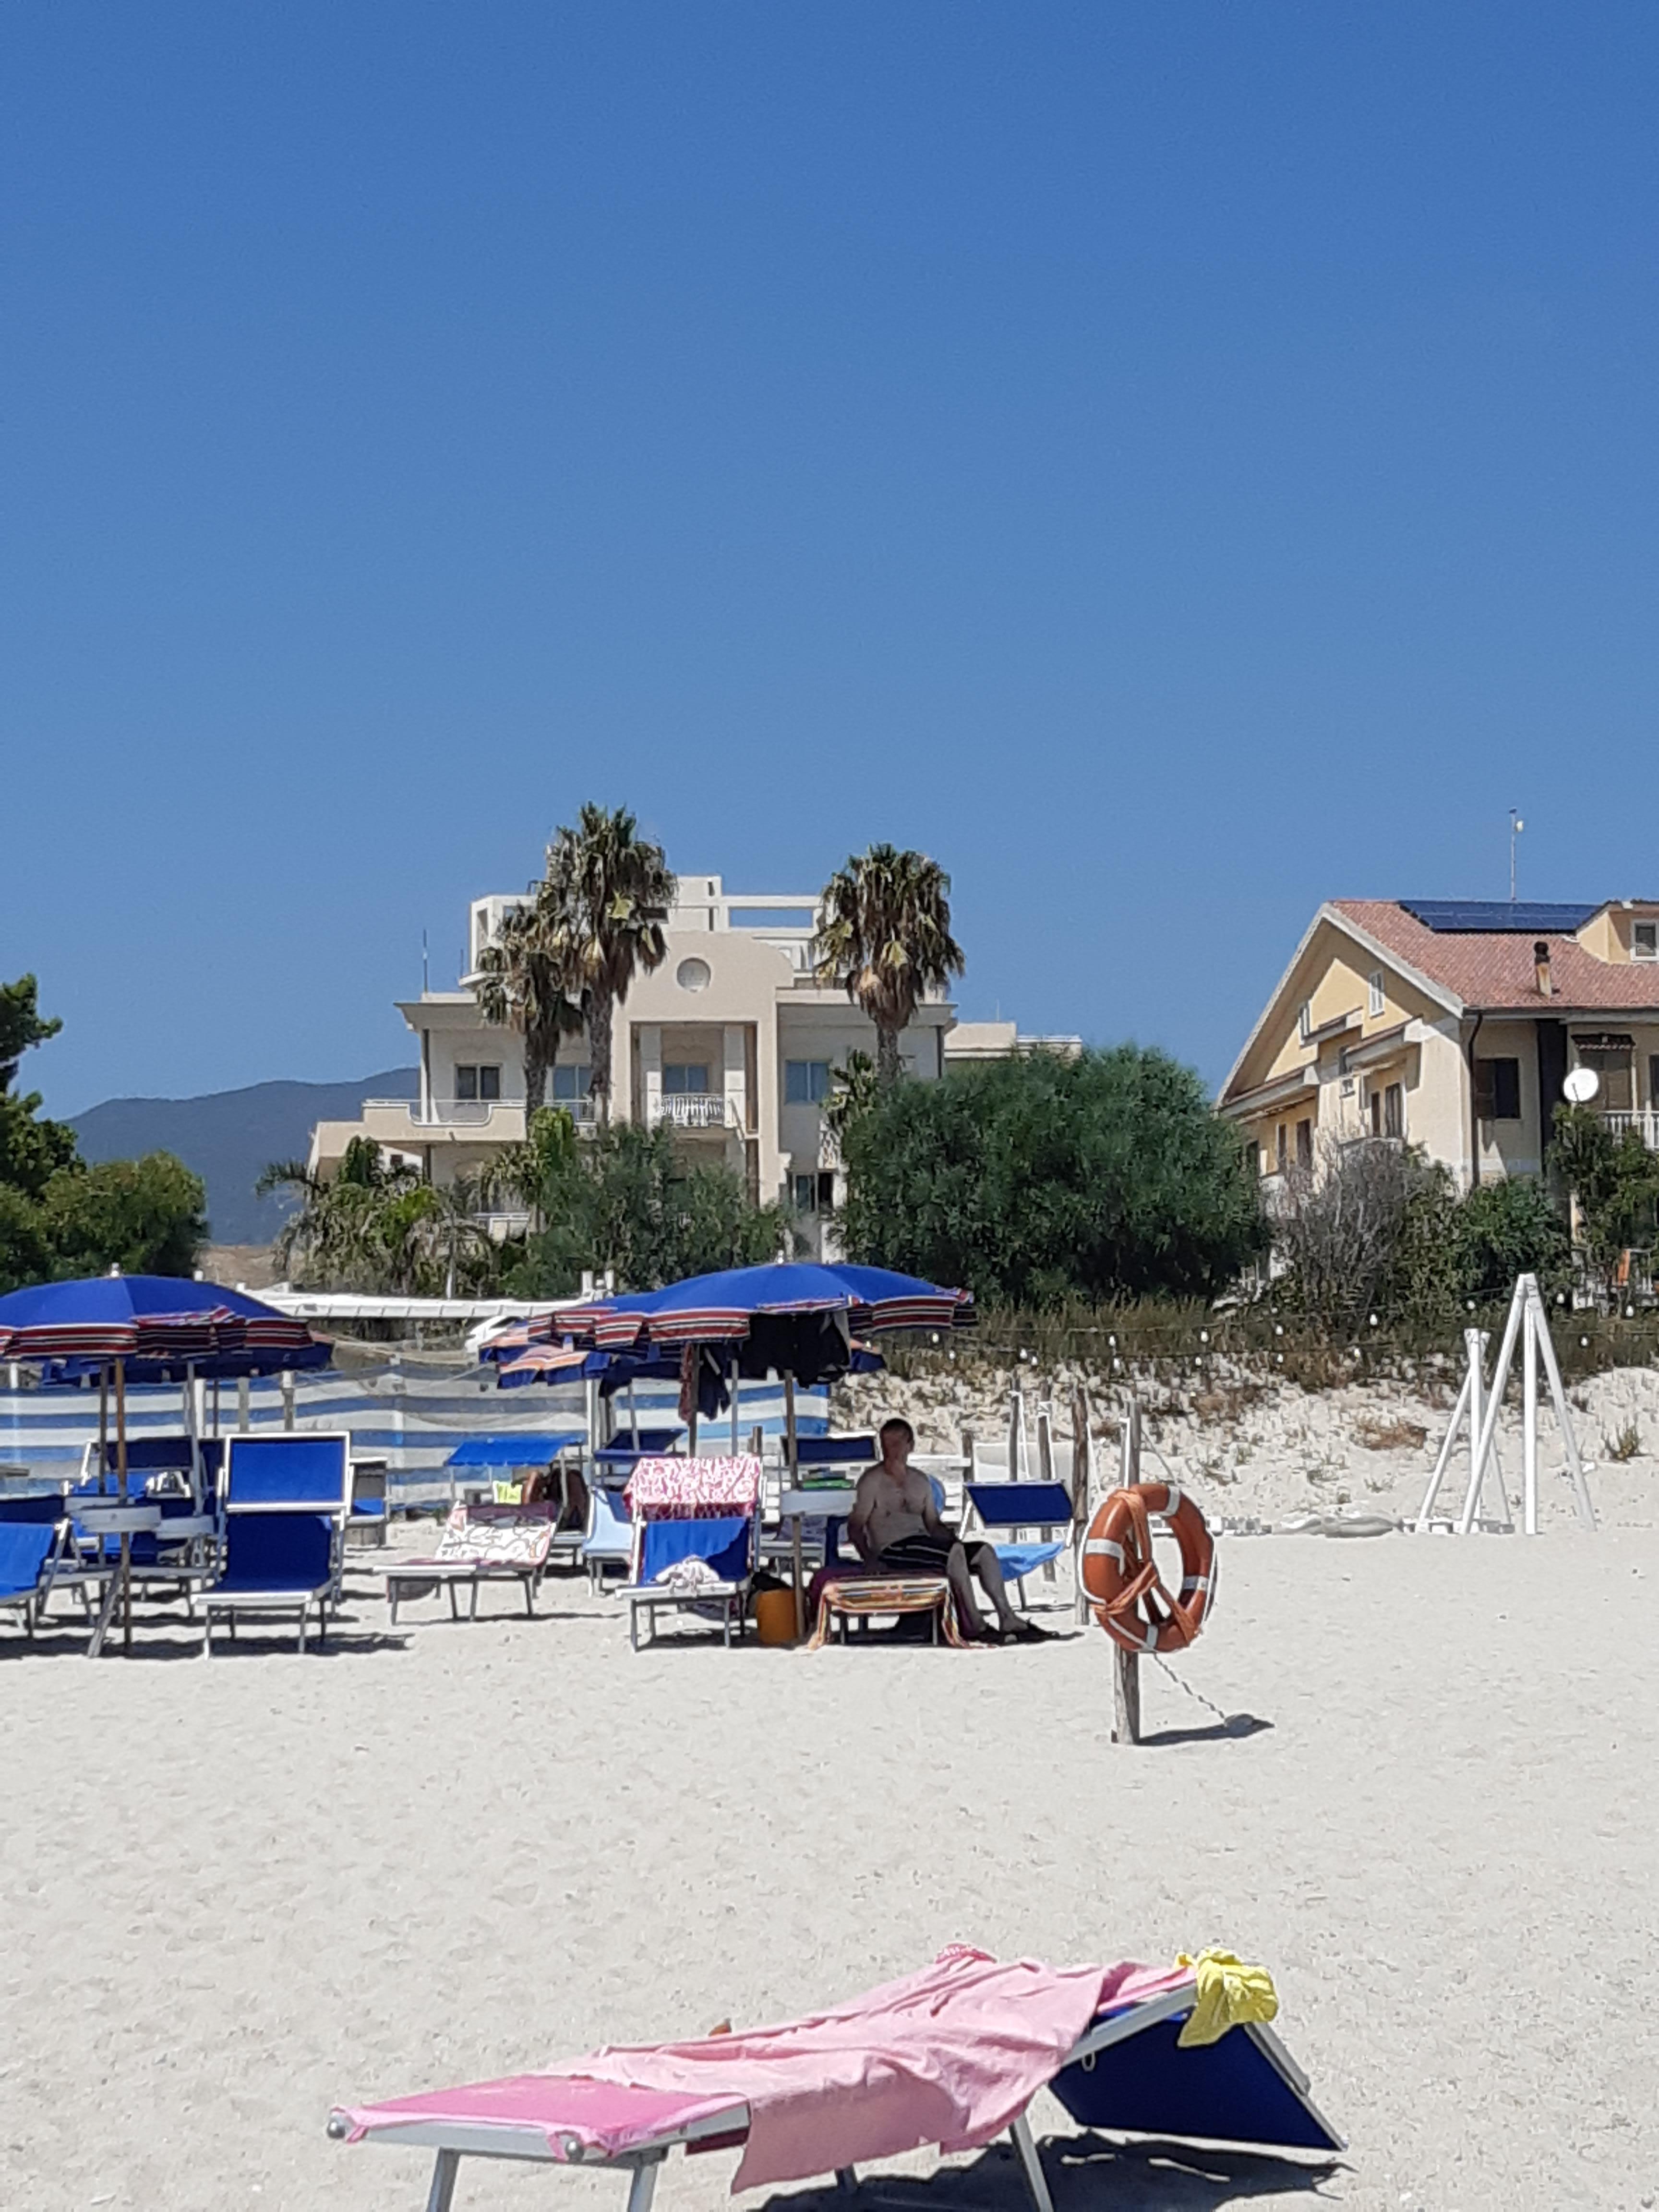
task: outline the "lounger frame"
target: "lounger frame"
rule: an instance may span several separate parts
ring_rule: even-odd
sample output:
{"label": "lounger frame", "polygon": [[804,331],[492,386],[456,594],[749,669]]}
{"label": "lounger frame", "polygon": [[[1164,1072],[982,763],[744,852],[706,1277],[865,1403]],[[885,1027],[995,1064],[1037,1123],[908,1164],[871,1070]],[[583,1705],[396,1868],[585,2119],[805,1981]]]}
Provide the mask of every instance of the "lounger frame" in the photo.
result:
{"label": "lounger frame", "polygon": [[[418,2118],[375,2128],[368,2139],[378,2143],[431,2148],[436,2153],[425,2212],[450,2212],[461,2159],[480,2157],[547,2165],[578,2165],[629,2172],[628,2212],[651,2212],[659,2169],[676,2146],[690,2151],[738,2145],[747,2134],[750,2115],[745,2100],[730,2107],[647,2139],[619,2154],[591,2150],[568,2136],[556,2152],[543,2129],[514,2123],[465,2124]],[[1194,1989],[1190,1983],[1096,2021],[1067,2053],[1055,2074],[1079,2063],[1085,2066],[1110,2046],[1193,2010]],[[1250,2038],[1334,2143],[1342,2148],[1345,2141],[1311,2100],[1308,2078],[1270,2027],[1251,2023],[1228,2031]],[[1055,2212],[1030,2118],[1029,2107],[1013,2120],[1007,2131],[1024,2177],[1035,2212]],[[327,2124],[330,2136],[343,2141],[350,2130],[347,2115],[336,2110]],[[836,2180],[846,2191],[856,2185],[856,2172],[850,2167],[836,2170]]]}

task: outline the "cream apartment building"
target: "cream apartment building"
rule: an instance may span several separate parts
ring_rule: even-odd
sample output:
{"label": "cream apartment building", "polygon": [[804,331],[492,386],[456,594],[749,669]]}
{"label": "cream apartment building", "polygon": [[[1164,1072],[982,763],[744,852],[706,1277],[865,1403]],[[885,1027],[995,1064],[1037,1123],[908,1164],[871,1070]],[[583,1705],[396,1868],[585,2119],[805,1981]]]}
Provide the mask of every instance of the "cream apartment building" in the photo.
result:
{"label": "cream apartment building", "polygon": [[[838,1201],[837,1168],[822,1119],[832,1073],[854,1049],[875,1054],[874,1027],[842,993],[815,980],[809,950],[816,922],[816,896],[728,894],[720,876],[680,876],[662,966],[635,981],[613,1021],[612,1114],[653,1127],[666,1123],[690,1154],[723,1163],[742,1175],[757,1200],[785,1199],[808,1224]],[[466,976],[453,991],[428,991],[398,1008],[418,1042],[420,1084],[416,1101],[366,1101],[359,1121],[320,1122],[312,1133],[312,1172],[331,1174],[352,1138],[367,1136],[441,1185],[477,1170],[493,1152],[525,1138],[524,1071],[517,1034],[484,1022]],[[902,1060],[912,1077],[936,1079],[951,1061],[955,1007],[938,998],[922,1004],[901,1040]],[[591,1127],[591,1048],[586,1037],[566,1042],[550,1077],[549,1098]],[[520,896],[494,895],[471,902],[467,943],[471,967]],[[966,1025],[973,1059],[1034,1048],[1009,1024]],[[1077,1049],[1077,1039],[1051,1041]]]}
{"label": "cream apartment building", "polygon": [[1620,900],[1595,905],[1337,899],[1320,908],[1221,1091],[1218,1110],[1247,1132],[1264,1176],[1316,1163],[1323,1139],[1390,1138],[1417,1145],[1449,1169],[1459,1185],[1540,1170],[1569,1071],[1580,1066],[1595,1073],[1595,1106],[1615,1128],[1633,1127],[1659,1150],[1659,901]]}

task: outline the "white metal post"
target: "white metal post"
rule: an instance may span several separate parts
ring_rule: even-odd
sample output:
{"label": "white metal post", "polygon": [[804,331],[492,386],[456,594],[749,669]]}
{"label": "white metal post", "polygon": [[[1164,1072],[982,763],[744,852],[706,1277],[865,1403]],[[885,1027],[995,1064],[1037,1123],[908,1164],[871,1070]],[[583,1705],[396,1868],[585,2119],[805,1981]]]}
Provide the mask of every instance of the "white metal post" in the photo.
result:
{"label": "white metal post", "polygon": [[1523,1530],[1528,1537],[1538,1534],[1537,1395],[1538,1369],[1538,1334],[1528,1300],[1522,1323],[1522,1458]]}
{"label": "white metal post", "polygon": [[1463,1508],[1458,1523],[1459,1534],[1470,1533],[1477,1513],[1484,1467],[1485,1429],[1483,1419],[1483,1372],[1484,1350],[1488,1339],[1485,1333],[1471,1328],[1464,1332],[1469,1376],[1470,1473]]}
{"label": "white metal post", "polygon": [[1555,1355],[1535,1279],[1529,1277],[1522,1279],[1528,1287],[1528,1300],[1535,1318],[1539,1343],[1570,1474],[1574,1486],[1577,1508],[1581,1522],[1593,1530],[1597,1525]]}
{"label": "white metal post", "polygon": [[1470,1376],[1466,1370],[1425,1495],[1415,1525],[1418,1533],[1426,1533],[1430,1530],[1431,1512],[1450,1462],[1460,1429],[1467,1416],[1470,1394]]}

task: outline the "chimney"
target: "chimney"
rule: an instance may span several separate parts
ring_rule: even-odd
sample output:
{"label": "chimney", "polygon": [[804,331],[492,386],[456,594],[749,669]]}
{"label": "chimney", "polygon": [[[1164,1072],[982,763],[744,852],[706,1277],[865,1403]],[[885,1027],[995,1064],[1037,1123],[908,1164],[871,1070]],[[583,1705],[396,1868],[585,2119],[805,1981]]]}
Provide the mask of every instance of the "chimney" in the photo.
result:
{"label": "chimney", "polygon": [[1546,998],[1553,997],[1553,981],[1550,951],[1547,940],[1539,939],[1534,942],[1534,950],[1536,986],[1539,994]]}

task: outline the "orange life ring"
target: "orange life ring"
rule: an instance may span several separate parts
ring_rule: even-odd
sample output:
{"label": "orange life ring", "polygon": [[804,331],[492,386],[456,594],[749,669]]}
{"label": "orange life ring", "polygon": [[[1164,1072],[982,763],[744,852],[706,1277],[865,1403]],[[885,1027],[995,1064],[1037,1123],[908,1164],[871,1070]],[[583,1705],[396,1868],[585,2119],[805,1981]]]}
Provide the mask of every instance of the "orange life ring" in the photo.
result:
{"label": "orange life ring", "polygon": [[[1215,1590],[1214,1541],[1198,1505],[1176,1485],[1142,1485],[1115,1490],[1101,1503],[1087,1530],[1082,1550],[1081,1580],[1097,1623],[1124,1649],[1135,1653],[1171,1651],[1192,1644],[1205,1623]],[[1159,1576],[1152,1549],[1151,1522],[1154,1516],[1166,1522],[1179,1545],[1183,1569],[1180,1594],[1172,1597]]]}

